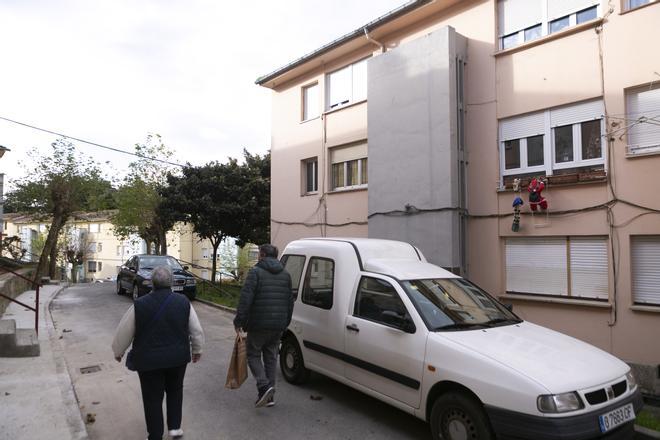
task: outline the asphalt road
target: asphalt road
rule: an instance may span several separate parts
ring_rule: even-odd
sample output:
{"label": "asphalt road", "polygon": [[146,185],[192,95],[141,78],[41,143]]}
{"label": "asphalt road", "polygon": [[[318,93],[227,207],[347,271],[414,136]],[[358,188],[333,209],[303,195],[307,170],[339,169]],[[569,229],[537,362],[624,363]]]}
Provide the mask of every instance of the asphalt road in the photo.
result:
{"label": "asphalt road", "polygon": [[[234,338],[233,315],[199,303],[193,303],[207,336],[202,361],[188,366],[184,387],[183,429],[187,440],[226,439],[238,440],[271,439],[351,439],[355,440],[382,439],[430,439],[430,430],[424,422],[330,379],[315,374],[305,386],[292,386],[279,377],[275,407],[255,409],[256,388],[251,376],[239,390],[224,389],[225,378]],[[84,419],[89,418],[88,430],[91,440],[144,440],[146,433],[137,375],[115,361],[110,347],[116,325],[131,303],[131,299],[116,295],[113,282],[75,286],[64,290],[51,304],[52,316],[64,347],[67,364]],[[81,369],[98,367],[98,371],[82,374]]]}

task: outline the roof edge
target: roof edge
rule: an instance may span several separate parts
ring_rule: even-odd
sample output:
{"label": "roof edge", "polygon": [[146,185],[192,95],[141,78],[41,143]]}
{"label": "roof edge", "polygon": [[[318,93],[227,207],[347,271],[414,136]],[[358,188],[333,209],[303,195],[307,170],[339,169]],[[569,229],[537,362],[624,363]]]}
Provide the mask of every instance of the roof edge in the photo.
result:
{"label": "roof edge", "polygon": [[363,36],[365,31],[371,31],[408,13],[436,0],[410,0],[410,1],[395,9],[342,36],[299,58],[267,74],[256,79],[255,84],[262,86],[266,83],[307,62],[353,39]]}

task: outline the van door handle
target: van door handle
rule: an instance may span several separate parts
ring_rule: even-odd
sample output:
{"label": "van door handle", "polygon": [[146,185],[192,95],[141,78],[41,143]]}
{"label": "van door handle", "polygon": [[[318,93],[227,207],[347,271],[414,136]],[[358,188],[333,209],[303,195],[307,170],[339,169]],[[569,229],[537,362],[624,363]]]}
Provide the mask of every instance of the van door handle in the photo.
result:
{"label": "van door handle", "polygon": [[350,324],[352,325],[347,325],[346,328],[351,331],[359,332],[359,328],[354,324]]}

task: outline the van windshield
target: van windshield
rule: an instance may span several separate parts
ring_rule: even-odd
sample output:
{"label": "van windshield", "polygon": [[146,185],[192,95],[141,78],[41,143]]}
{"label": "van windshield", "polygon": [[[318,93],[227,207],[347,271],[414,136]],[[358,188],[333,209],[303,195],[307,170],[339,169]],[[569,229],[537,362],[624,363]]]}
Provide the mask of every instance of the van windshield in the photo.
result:
{"label": "van windshield", "polygon": [[492,297],[474,284],[462,278],[452,279],[433,279],[404,281],[401,283],[411,299],[431,330],[438,331],[477,329],[518,323],[522,321]]}

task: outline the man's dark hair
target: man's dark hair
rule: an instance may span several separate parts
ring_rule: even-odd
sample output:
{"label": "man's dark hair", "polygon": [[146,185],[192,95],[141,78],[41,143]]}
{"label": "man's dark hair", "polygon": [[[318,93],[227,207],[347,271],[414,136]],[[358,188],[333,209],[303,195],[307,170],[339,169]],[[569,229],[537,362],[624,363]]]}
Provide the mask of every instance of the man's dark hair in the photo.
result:
{"label": "man's dark hair", "polygon": [[278,248],[270,244],[263,244],[259,247],[259,251],[262,256],[262,257],[267,258],[265,257],[277,258],[278,254]]}

